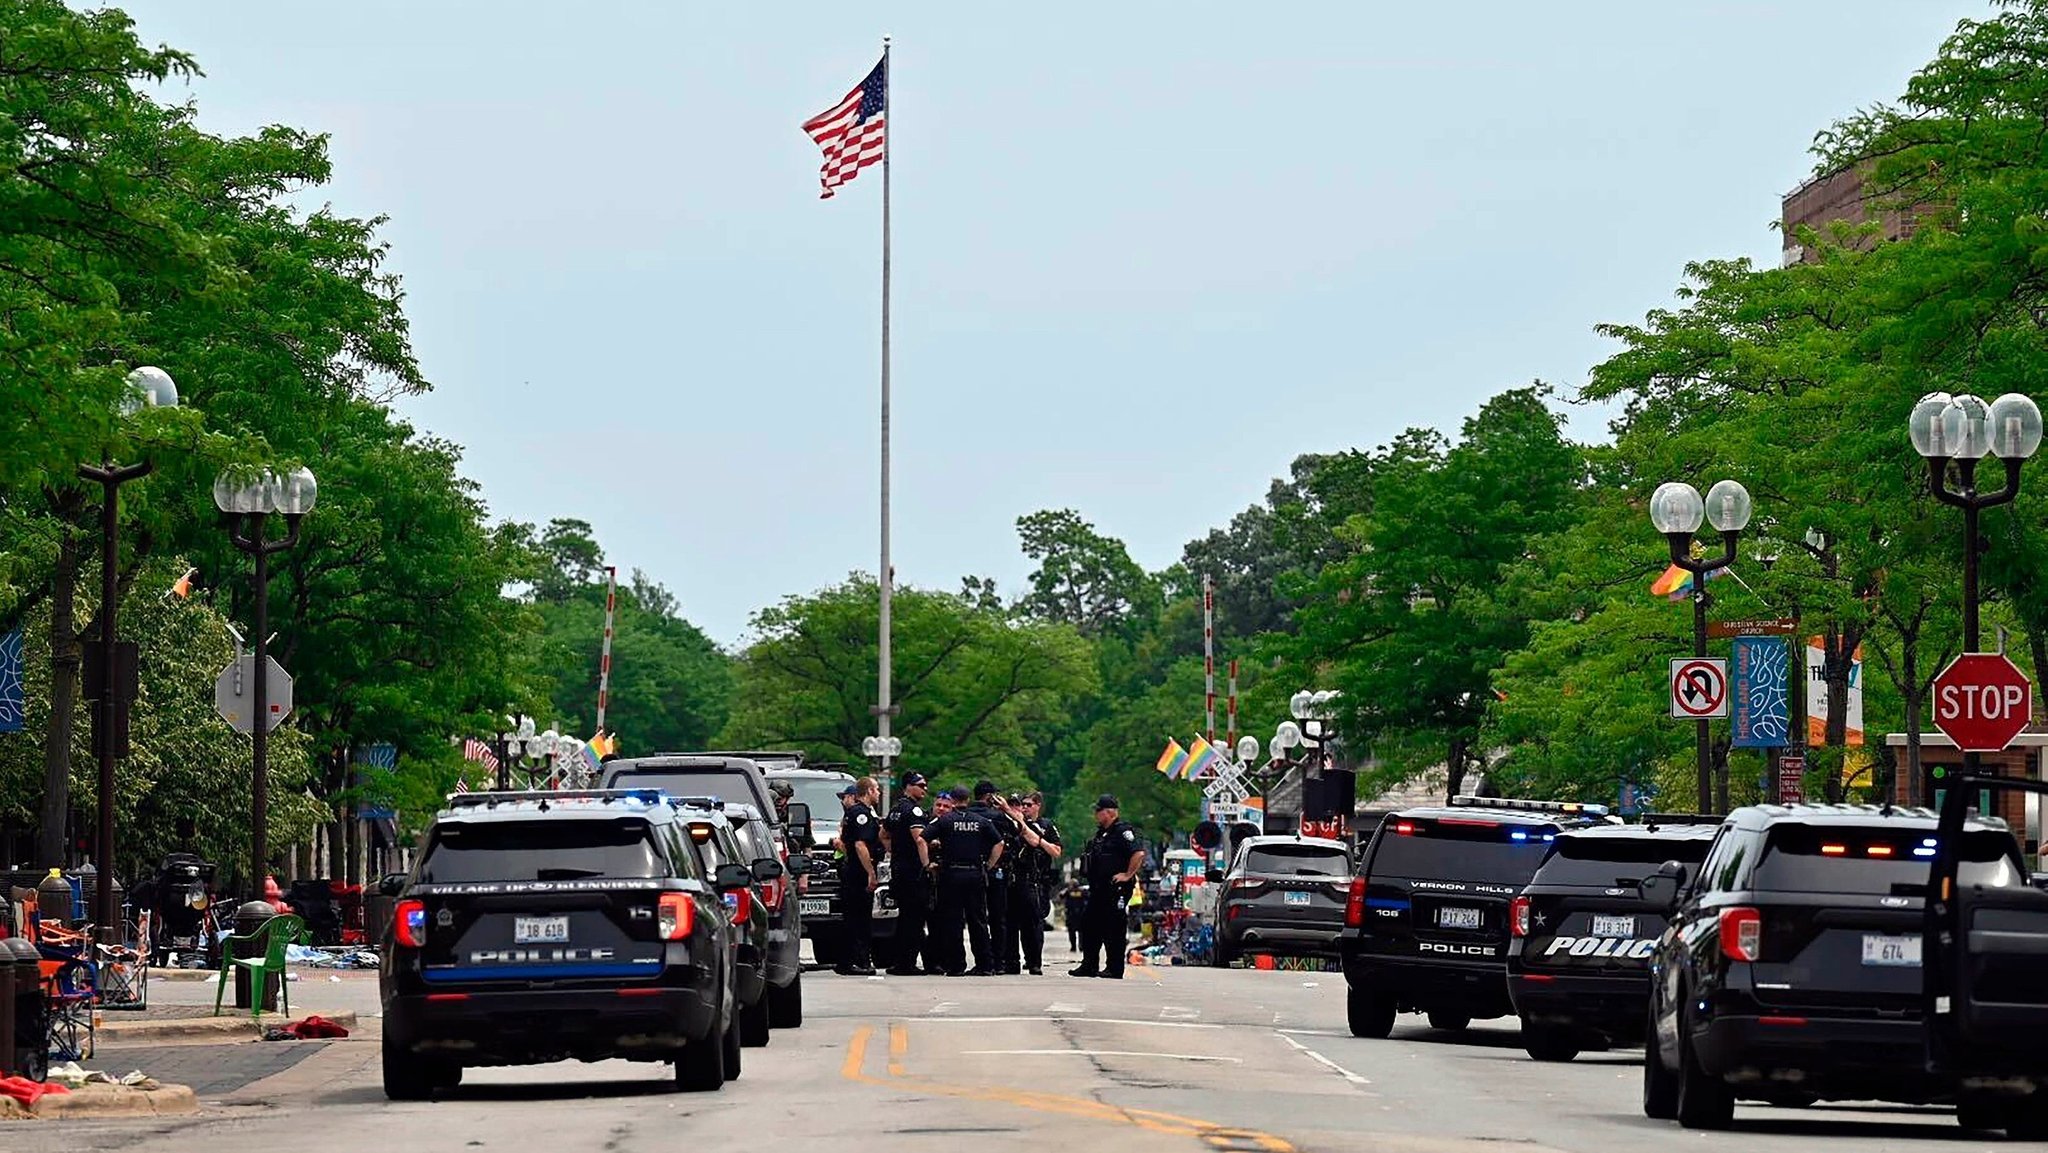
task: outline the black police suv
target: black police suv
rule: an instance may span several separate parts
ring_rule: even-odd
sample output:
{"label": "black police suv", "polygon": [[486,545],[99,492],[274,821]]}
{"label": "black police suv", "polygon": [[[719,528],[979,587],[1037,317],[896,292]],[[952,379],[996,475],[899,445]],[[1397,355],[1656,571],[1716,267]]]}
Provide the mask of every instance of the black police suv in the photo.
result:
{"label": "black police suv", "polygon": [[[1792,1105],[1833,1098],[1955,1104],[1966,1127],[2007,1129],[2012,1136],[2048,1137],[2048,1062],[2037,1060],[2031,1071],[1984,1079],[1961,1078],[1930,1070],[1922,968],[1927,887],[1937,846],[1937,822],[1930,810],[1836,805],[1772,805],[1737,809],[1721,828],[1695,878],[1674,863],[1641,882],[1644,898],[1669,910],[1670,924],[1652,959],[1642,1100],[1645,1114],[1693,1128],[1725,1128],[1738,1098]],[[1958,820],[1953,852],[1960,889],[2038,903],[2014,836],[1999,821]],[[2028,933],[2040,925],[1991,902],[1970,925],[1964,956],[2011,952],[2031,957],[2036,1003],[2048,936]],[[1981,984],[1974,992],[1996,1000],[2016,999]],[[1933,1001],[1945,1013],[1949,996]]]}
{"label": "black police suv", "polygon": [[1512,1014],[1504,964],[1509,944],[1509,906],[1534,874],[1551,843],[1563,832],[1607,822],[1606,809],[1595,805],[1455,796],[1448,805],[1412,808],[1391,814],[1381,822],[1350,885],[1338,948],[1348,989],[1347,1019],[1354,1036],[1387,1038],[1399,1011],[1426,1012],[1433,1028],[1462,1030],[1471,1020]]}
{"label": "black police suv", "polygon": [[1218,929],[1213,957],[1216,965],[1227,968],[1243,952],[1296,956],[1334,955],[1343,926],[1352,870],[1350,847],[1343,841],[1297,836],[1254,836],[1241,843],[1223,877],[1216,918]]}
{"label": "black police suv", "polygon": [[706,871],[715,872],[721,865],[736,864],[747,867],[755,882],[749,889],[726,893],[726,904],[735,922],[745,927],[740,939],[736,988],[741,1038],[746,1047],[768,1045],[776,1007],[772,999],[793,989],[801,997],[801,938],[790,931],[796,927],[778,895],[785,872],[761,819],[747,805],[703,798],[683,798],[674,802],[686,819],[690,839]]}
{"label": "black police suv", "polygon": [[754,878],[739,864],[706,873],[689,847],[682,818],[664,795],[652,790],[538,792],[457,795],[430,827],[414,870],[398,894],[381,967],[383,1086],[390,1099],[422,1099],[458,1084],[465,1066],[536,1064],[565,1059],[674,1061],[679,1088],[718,1090],[738,1066],[740,1039],[736,1009],[735,934],[722,894],[747,890]]}
{"label": "black police suv", "polygon": [[1677,860],[1695,872],[1722,820],[1721,816],[1650,816],[1642,824],[1595,827],[1559,834],[1525,890],[1509,904],[1510,941],[1506,962],[1509,993],[1520,1019],[1524,1048],[1535,1060],[1569,1061],[1583,1049],[1641,1043],[1651,957],[1666,925],[1664,912],[1642,899],[1637,883],[1665,863]]}

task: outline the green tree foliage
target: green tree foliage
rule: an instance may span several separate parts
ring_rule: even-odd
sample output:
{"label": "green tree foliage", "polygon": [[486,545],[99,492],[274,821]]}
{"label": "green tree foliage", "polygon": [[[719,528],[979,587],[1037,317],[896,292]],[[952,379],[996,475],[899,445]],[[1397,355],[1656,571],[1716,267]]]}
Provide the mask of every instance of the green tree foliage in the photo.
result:
{"label": "green tree foliage", "polygon": [[1019,609],[1037,619],[1068,624],[1085,636],[1128,635],[1157,613],[1157,584],[1131,559],[1122,541],[1103,535],[1072,510],[1047,510],[1020,518],[1017,525],[1024,554],[1039,565],[1030,578],[1031,592],[1023,598]]}

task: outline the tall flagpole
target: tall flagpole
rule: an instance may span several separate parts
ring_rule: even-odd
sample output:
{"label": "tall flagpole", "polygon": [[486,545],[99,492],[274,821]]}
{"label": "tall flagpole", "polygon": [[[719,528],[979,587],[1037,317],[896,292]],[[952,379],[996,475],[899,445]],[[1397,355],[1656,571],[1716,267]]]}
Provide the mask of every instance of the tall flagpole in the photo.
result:
{"label": "tall flagpole", "polygon": [[[883,143],[881,351],[881,392],[879,633],[877,733],[885,747],[892,728],[892,608],[893,574],[890,554],[891,432],[890,361],[890,155],[894,124],[893,109],[889,95],[891,37],[883,36],[883,114],[886,118]],[[881,759],[885,772],[891,759],[885,754]]]}

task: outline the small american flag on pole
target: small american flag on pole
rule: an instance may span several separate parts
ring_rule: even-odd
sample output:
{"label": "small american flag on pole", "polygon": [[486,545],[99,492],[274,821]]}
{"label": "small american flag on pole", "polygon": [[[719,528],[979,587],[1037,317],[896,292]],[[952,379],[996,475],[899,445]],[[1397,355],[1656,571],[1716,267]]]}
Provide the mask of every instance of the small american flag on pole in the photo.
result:
{"label": "small american flag on pole", "polygon": [[[482,764],[494,774],[498,771],[499,761],[487,743],[471,737],[465,741],[463,747],[463,756],[465,760]],[[456,793],[465,793],[470,791],[466,775],[458,777],[455,787]]]}
{"label": "small american flag on pole", "polygon": [[839,102],[803,125],[804,130],[820,147],[825,157],[821,170],[822,198],[833,197],[837,188],[853,180],[860,169],[886,159],[887,58],[886,54],[866,78]]}

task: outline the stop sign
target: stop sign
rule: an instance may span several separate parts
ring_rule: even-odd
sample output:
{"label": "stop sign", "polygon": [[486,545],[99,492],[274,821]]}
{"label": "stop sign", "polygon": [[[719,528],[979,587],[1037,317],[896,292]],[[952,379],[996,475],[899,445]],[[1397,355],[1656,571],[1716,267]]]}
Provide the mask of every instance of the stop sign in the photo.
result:
{"label": "stop sign", "polygon": [[2032,719],[2032,685],[2023,673],[2004,654],[1976,653],[1958,656],[1931,682],[1934,725],[1964,752],[1994,752],[2004,750]]}

